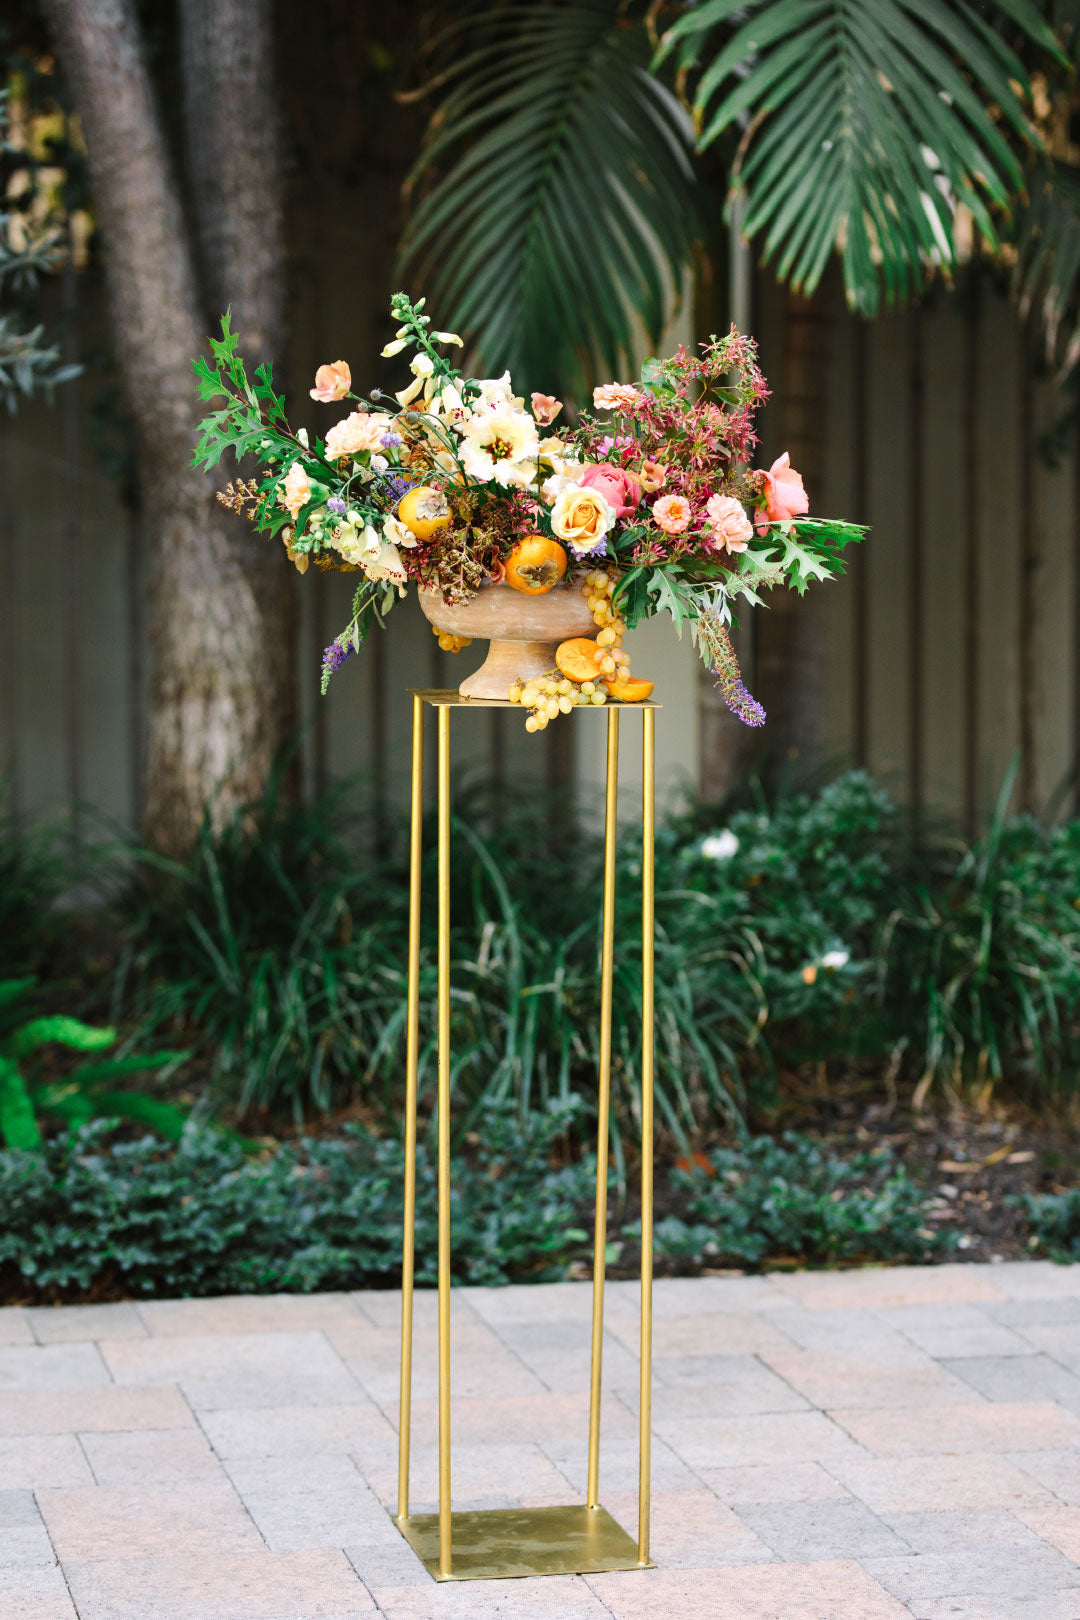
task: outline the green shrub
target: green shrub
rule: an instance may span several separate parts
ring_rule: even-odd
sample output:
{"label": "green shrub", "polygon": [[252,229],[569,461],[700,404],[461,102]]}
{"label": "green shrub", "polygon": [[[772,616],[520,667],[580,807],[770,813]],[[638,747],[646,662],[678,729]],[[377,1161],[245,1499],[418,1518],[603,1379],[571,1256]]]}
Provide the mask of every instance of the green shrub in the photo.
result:
{"label": "green shrub", "polygon": [[[41,1154],[0,1153],[0,1286],[6,1299],[196,1295],[397,1286],[400,1274],[403,1171],[401,1144],[351,1127],[338,1139],[303,1142],[256,1161],[220,1134],[189,1132],[175,1149],[152,1139],[118,1143],[96,1124]],[[864,1155],[846,1163],[802,1139],[787,1137],[781,1146],[761,1138],[742,1150],[711,1155],[717,1179],[675,1172],[657,1177],[660,1204],[680,1208],[657,1225],[657,1259],[680,1271],[723,1262],[755,1268],[777,1264],[936,1258],[949,1244],[923,1229],[925,1199],[888,1156]],[[557,1162],[577,1110],[556,1105],[520,1124],[510,1110],[489,1110],[466,1153],[455,1156],[452,1177],[452,1265],[457,1280],[483,1284],[557,1279],[590,1260],[595,1161]],[[436,1282],[436,1178],[429,1150],[421,1145],[417,1175],[416,1278],[422,1285]]]}
{"label": "green shrub", "polygon": [[673,1259],[700,1258],[711,1264],[821,1266],[868,1261],[924,1261],[941,1256],[955,1244],[956,1235],[927,1226],[929,1199],[886,1149],[845,1159],[808,1139],[787,1133],[780,1142],[760,1136],[736,1150],[714,1150],[710,1155],[698,1155],[692,1169],[673,1172],[673,1190],[683,1204],[683,1214],[666,1216],[656,1226],[656,1253]]}
{"label": "green shrub", "polygon": [[[404,1157],[399,1142],[349,1128],[339,1140],[308,1141],[253,1162],[238,1145],[214,1133],[189,1132],[175,1150],[150,1137],[132,1142],[110,1142],[102,1125],[92,1125],[66,1141],[52,1143],[44,1154],[0,1153],[0,1267],[8,1296],[68,1297],[89,1292],[140,1296],[301,1291],[395,1285],[400,1277]],[[560,1276],[588,1238],[579,1213],[592,1199],[592,1173],[587,1163],[551,1169],[552,1148],[569,1124],[566,1110],[555,1108],[519,1127],[499,1112],[488,1117],[474,1152],[454,1164],[451,1238],[455,1275],[474,1284]],[[417,1177],[416,1280],[431,1284],[436,1278],[436,1179],[428,1150],[421,1144]]]}
{"label": "green shrub", "polygon": [[1025,1194],[1014,1200],[1025,1216],[1031,1233],[1031,1249],[1061,1263],[1080,1262],[1080,1189],[1073,1188],[1062,1193],[1041,1195]]}

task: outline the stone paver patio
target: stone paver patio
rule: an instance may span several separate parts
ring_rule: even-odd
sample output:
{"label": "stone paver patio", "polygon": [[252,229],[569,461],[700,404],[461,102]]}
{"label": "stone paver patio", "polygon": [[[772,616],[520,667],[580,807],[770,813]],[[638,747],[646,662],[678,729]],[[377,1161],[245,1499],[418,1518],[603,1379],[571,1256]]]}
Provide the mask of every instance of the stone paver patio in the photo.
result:
{"label": "stone paver patio", "polygon": [[[435,1586],[399,1535],[385,1510],[395,1499],[398,1297],[388,1292],[0,1311],[0,1614],[7,1620],[341,1620],[380,1613],[399,1620],[725,1620],[1080,1620],[1080,1267],[1011,1264],[659,1282],[656,1295],[653,1572]],[[586,1283],[455,1293],[455,1506],[542,1504],[583,1499],[590,1292]],[[637,1289],[618,1283],[609,1288],[602,1498],[617,1518],[634,1526]],[[417,1299],[413,1507],[435,1506],[433,1297]]]}

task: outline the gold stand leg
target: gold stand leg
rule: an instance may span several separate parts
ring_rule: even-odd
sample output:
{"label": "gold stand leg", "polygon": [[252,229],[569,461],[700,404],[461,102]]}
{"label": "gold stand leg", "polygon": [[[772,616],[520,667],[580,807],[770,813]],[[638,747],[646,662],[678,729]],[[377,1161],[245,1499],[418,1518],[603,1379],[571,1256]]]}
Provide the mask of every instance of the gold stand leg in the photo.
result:
{"label": "gold stand leg", "polygon": [[452,1565],[451,1535],[450,1400],[450,1025],[449,812],[450,808],[449,735],[450,710],[442,706],[438,711],[438,1195],[438,1356],[439,1568],[442,1579],[450,1578]]}
{"label": "gold stand leg", "polygon": [[587,1505],[593,1510],[599,1506],[599,1460],[605,1272],[607,1236],[607,1205],[615,891],[615,871],[618,786],[619,709],[607,709],[607,748],[603,907],[602,916],[600,1038],[598,1082],[598,1116],[589,1433],[588,1448]]}
{"label": "gold stand leg", "polygon": [[406,1053],[404,1229],[403,1234],[402,1286],[401,1367],[399,1414],[398,1519],[408,1518],[411,1422],[416,1170],[417,1100],[419,1030],[419,979],[423,786],[423,702],[413,695],[411,787],[410,856],[410,885]]}
{"label": "gold stand leg", "polygon": [[642,968],[641,1144],[641,1326],[638,1562],[643,1566],[649,1564],[650,1512],[653,1237],[653,1076],[654,1054],[654,780],[655,774],[654,711],[643,711]]}

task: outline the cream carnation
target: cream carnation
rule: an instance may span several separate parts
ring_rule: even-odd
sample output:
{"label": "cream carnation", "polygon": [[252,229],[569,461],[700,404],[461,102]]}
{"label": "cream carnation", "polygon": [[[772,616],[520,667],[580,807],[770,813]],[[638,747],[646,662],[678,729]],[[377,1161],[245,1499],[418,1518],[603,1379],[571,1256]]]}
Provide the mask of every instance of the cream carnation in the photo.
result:
{"label": "cream carnation", "polygon": [[312,489],[309,477],[299,462],[293,462],[278,492],[278,503],[286,509],[295,521],[300,511],[312,498]]}
{"label": "cream carnation", "polygon": [[381,449],[381,439],[392,429],[392,419],[387,414],[357,410],[333,426],[328,432],[326,438],[326,453],[328,459],[333,460],[366,452],[373,452]]}

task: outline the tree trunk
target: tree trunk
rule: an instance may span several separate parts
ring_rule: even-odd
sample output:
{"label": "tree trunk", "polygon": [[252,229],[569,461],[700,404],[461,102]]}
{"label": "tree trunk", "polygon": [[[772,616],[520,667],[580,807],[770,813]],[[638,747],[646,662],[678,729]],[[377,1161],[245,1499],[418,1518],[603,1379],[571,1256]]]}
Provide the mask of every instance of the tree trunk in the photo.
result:
{"label": "tree trunk", "polygon": [[[189,465],[200,405],[194,393],[190,362],[208,330],[198,294],[195,262],[142,48],[133,0],[43,0],[75,109],[84,130],[97,213],[101,225],[116,351],[137,427],[142,492],[155,549],[151,606],[152,676],[145,836],[152,845],[174,855],[188,850],[208,806],[218,824],[259,794],[291,709],[292,666],[282,647],[278,589],[269,583],[271,562],[284,573],[284,557],[259,557],[259,544],[215,503],[213,484]],[[245,335],[258,342],[258,295],[244,305]],[[238,254],[223,248],[218,258],[222,280],[233,272]],[[232,0],[214,7],[220,21],[232,15]],[[230,154],[218,152],[215,162],[227,168]],[[274,293],[271,306],[278,321],[281,299]]]}

